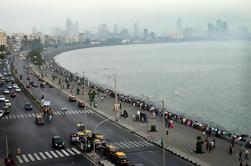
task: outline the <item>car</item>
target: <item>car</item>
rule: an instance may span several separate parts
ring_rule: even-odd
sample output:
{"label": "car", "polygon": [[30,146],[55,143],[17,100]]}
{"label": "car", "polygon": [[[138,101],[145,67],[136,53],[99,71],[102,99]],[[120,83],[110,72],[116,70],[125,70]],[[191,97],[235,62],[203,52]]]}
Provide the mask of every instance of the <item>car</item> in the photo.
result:
{"label": "car", "polygon": [[26,102],[25,105],[25,110],[32,110],[32,105],[28,102]]}
{"label": "car", "polygon": [[52,139],[52,148],[55,149],[63,149],[64,147],[64,140],[59,136],[53,136]]}
{"label": "car", "polygon": [[9,94],[9,90],[8,89],[4,89],[4,94]]}
{"label": "car", "polygon": [[32,85],[32,87],[38,87],[38,85],[37,84],[33,82]]}
{"label": "car", "polygon": [[13,88],[17,88],[17,84],[15,82],[12,86]]}
{"label": "car", "polygon": [[31,77],[27,76],[27,80],[30,80],[30,78]]}
{"label": "car", "polygon": [[78,107],[80,107],[84,108],[85,106],[85,105],[84,101],[79,101],[78,103]]}
{"label": "car", "polygon": [[14,91],[12,91],[10,96],[12,97],[16,97],[16,92]]}
{"label": "car", "polygon": [[26,88],[31,88],[31,86],[28,82],[26,85]]}
{"label": "car", "polygon": [[5,76],[7,76],[7,73],[5,72],[2,74]]}
{"label": "car", "polygon": [[49,84],[49,88],[53,88],[53,85],[51,84]]}
{"label": "car", "polygon": [[5,112],[5,114],[9,114],[10,112],[10,107],[6,105],[3,107],[3,108]]}
{"label": "car", "polygon": [[19,79],[22,80],[23,76],[21,75],[19,75]]}
{"label": "car", "polygon": [[4,95],[0,95],[0,101],[5,101],[5,96]]}
{"label": "car", "polygon": [[69,99],[70,102],[76,102],[76,97],[74,96],[70,96]]}
{"label": "car", "polygon": [[0,110],[0,118],[4,116],[5,112],[6,111]]}
{"label": "car", "polygon": [[5,106],[7,106],[11,107],[11,104],[9,100],[5,99]]}
{"label": "car", "polygon": [[18,87],[16,87],[15,90],[17,92],[21,92],[21,89]]}
{"label": "car", "polygon": [[43,125],[45,122],[43,117],[42,114],[37,114],[36,117],[35,121],[37,125]]}
{"label": "car", "polygon": [[12,85],[10,84],[8,84],[7,87],[7,89],[12,89]]}

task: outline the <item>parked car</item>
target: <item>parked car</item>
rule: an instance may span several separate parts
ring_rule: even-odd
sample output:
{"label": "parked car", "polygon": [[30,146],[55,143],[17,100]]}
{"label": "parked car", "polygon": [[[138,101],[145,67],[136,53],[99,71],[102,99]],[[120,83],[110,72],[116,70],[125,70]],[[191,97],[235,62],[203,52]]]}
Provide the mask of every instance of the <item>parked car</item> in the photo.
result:
{"label": "parked car", "polygon": [[63,139],[59,136],[53,136],[52,141],[52,148],[57,149],[63,149],[64,147],[64,143]]}
{"label": "parked car", "polygon": [[7,106],[11,107],[11,104],[9,100],[5,99],[5,106]]}
{"label": "parked car", "polygon": [[10,84],[8,84],[7,87],[7,89],[12,89],[12,85]]}
{"label": "parked car", "polygon": [[15,82],[12,86],[13,88],[17,88],[17,84]]}
{"label": "parked car", "polygon": [[28,102],[26,103],[25,104],[25,110],[32,110],[32,105]]}

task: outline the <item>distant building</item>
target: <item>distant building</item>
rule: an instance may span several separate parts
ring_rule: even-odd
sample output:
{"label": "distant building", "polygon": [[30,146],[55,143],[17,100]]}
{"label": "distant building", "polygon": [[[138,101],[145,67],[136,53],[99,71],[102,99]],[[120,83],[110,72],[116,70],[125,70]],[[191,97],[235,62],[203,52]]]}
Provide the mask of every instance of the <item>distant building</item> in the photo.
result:
{"label": "distant building", "polygon": [[109,32],[107,29],[107,25],[106,24],[102,24],[100,25],[99,25],[97,33],[97,36],[102,40],[106,40],[108,36]]}
{"label": "distant building", "polygon": [[118,28],[117,24],[114,24],[113,31],[114,34],[118,34]]}
{"label": "distant building", "polygon": [[0,45],[4,45],[7,46],[7,40],[6,33],[2,30],[0,30]]}
{"label": "distant building", "polygon": [[121,30],[120,33],[120,37],[123,39],[129,39],[130,37],[128,30],[128,29],[125,28]]}
{"label": "distant building", "polygon": [[66,35],[73,35],[74,31],[74,26],[72,20],[68,18],[66,21]]}
{"label": "distant building", "polygon": [[145,28],[144,31],[144,39],[146,40],[148,37],[148,29]]}
{"label": "distant building", "polygon": [[183,37],[183,32],[172,32],[174,33],[170,33],[169,36],[171,39],[178,40],[183,40],[184,36]]}
{"label": "distant building", "polygon": [[183,30],[182,25],[182,20],[183,19],[179,18],[178,17],[176,25],[177,31],[178,32],[182,32],[182,28]]}
{"label": "distant building", "polygon": [[85,37],[84,33],[79,33],[78,38],[79,36],[79,43],[84,43],[85,39]]}
{"label": "distant building", "polygon": [[138,24],[136,23],[134,23],[133,30],[133,37],[134,39],[138,39],[139,37],[139,35],[138,32],[139,34],[138,29]]}

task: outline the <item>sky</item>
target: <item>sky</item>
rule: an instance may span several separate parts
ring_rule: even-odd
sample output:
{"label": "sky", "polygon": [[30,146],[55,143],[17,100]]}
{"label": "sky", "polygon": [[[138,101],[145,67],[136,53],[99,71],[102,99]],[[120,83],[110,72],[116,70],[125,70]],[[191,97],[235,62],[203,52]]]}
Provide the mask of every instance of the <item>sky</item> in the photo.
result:
{"label": "sky", "polygon": [[209,21],[210,22],[214,22],[218,19],[222,19],[228,23],[230,27],[236,28],[240,26],[244,26],[251,29],[251,15],[249,11],[251,6],[251,0],[0,0],[0,28],[8,32],[31,32],[33,26],[36,26],[38,31],[49,33],[53,30],[51,29],[57,27],[65,28],[65,22],[67,18],[71,18],[73,20],[78,22],[80,31],[89,30],[96,32],[97,30],[97,26],[100,24],[106,23],[109,29],[113,30],[113,24],[118,24],[119,29],[123,28],[127,28],[132,31],[134,22],[138,22],[139,29],[147,28],[151,31],[161,33],[165,30],[170,31],[174,31],[176,28],[176,22],[178,18],[182,18],[182,23],[183,27],[188,26],[195,28],[206,28]]}

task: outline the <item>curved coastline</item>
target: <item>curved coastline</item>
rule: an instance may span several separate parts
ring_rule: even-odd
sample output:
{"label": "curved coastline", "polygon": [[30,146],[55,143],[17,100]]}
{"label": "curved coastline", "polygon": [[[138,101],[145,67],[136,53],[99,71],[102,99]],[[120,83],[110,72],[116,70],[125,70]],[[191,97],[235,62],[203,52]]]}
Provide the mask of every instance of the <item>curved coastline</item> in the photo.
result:
{"label": "curved coastline", "polygon": [[[113,46],[119,46],[117,45],[99,45],[97,46],[71,46],[63,47],[55,49],[47,50],[47,51],[43,53],[46,54],[45,58],[47,62],[51,62],[53,61],[57,66],[61,68],[65,71],[72,74],[71,72],[66,70],[63,66],[61,66],[55,62],[54,57],[60,54],[61,53],[70,51],[80,49],[96,47]],[[218,129],[224,131],[230,131],[234,133],[238,133],[239,132],[234,132],[230,130],[225,130],[223,125],[223,128],[218,125],[214,125],[214,122],[209,121],[204,119],[193,117],[189,117],[189,115],[184,115],[186,116],[175,114],[177,113],[171,113],[175,116],[178,116],[183,118],[184,117],[191,119],[192,121],[197,123],[201,125],[201,124],[205,124],[206,126],[210,126],[214,129]],[[147,102],[146,100],[141,98],[141,99],[138,97],[132,96],[130,97],[134,97],[137,100],[139,100]],[[95,84],[95,81],[92,81],[94,82],[90,82],[94,85],[100,86],[101,85]],[[158,107],[155,102],[154,107],[158,108]],[[131,96],[129,95],[123,95],[125,96]],[[219,126],[217,127],[212,127],[214,126]],[[124,94],[119,93],[122,95]],[[235,135],[237,134],[232,134]],[[141,42],[140,44],[142,44]],[[144,42],[143,44],[145,44]],[[104,89],[106,89],[105,87]],[[177,119],[176,120],[177,122]],[[204,123],[205,122],[207,123]]]}

